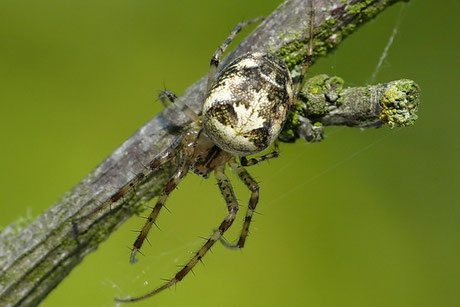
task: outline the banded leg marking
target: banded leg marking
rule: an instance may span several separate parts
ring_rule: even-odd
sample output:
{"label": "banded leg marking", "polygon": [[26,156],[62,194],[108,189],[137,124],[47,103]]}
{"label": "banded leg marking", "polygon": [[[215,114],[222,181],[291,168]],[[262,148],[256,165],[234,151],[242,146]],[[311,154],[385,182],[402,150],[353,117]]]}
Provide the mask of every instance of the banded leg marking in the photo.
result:
{"label": "banded leg marking", "polygon": [[158,95],[158,98],[162,103],[165,108],[169,106],[170,103],[173,104],[189,117],[189,118],[193,120],[197,120],[198,118],[198,114],[197,114],[188,106],[181,100],[172,92],[168,90],[163,90],[165,91],[161,91]]}
{"label": "banded leg marking", "polygon": [[223,53],[224,53],[228,46],[238,33],[245,27],[256,22],[264,20],[264,17],[259,17],[237,24],[228,36],[224,42],[215,52],[210,62],[210,70],[208,74],[207,90],[209,90],[211,85],[214,80],[218,65],[221,57]]}
{"label": "banded leg marking", "polygon": [[240,160],[242,166],[252,166],[264,161],[274,158],[277,158],[279,155],[279,145],[277,139],[274,143],[274,150],[270,153],[257,157],[250,158],[249,160],[245,157],[241,157]]}
{"label": "banded leg marking", "polygon": [[116,298],[115,300],[119,302],[133,302],[142,300],[152,296],[176,284],[180,281],[187,275],[209,250],[213,246],[215,242],[219,240],[232,224],[235,219],[238,209],[238,204],[230,182],[224,171],[224,166],[220,166],[215,171],[215,176],[222,194],[225,199],[227,204],[228,214],[204,245],[199,249],[188,263],[170,280],[150,293],[134,298],[122,299]]}
{"label": "banded leg marking", "polygon": [[78,220],[84,220],[92,216],[106,207],[111,205],[115,203],[122,198],[131,191],[140,183],[146,178],[156,169],[173,158],[176,154],[180,151],[182,142],[184,138],[181,136],[175,140],[171,146],[164,152],[160,155],[156,157],[145,167],[143,171],[139,173],[127,183],[105,201],[89,213],[77,219]]}
{"label": "banded leg marking", "polygon": [[242,229],[238,242],[234,245],[229,243],[221,237],[220,240],[223,245],[229,248],[240,249],[244,247],[247,236],[248,236],[250,224],[257,205],[259,198],[259,187],[256,181],[252,178],[248,172],[233,159],[229,163],[232,170],[235,171],[239,178],[241,179],[251,192],[251,196],[249,202]]}
{"label": "banded leg marking", "polygon": [[[176,188],[179,183],[187,173],[189,168],[189,163],[183,163],[179,166],[178,170],[164,188],[161,195],[159,197],[155,206],[149,216],[146,222],[133,245],[130,257],[130,263],[134,263],[139,261],[135,258],[138,251],[139,251],[151,228],[155,223],[157,217],[161,209],[164,205],[170,193]],[[182,161],[190,160],[188,158],[182,159]]]}
{"label": "banded leg marking", "polygon": [[168,90],[163,90],[165,91],[161,91],[158,95],[158,98],[162,103],[165,108],[168,107],[169,103],[175,103],[173,102],[177,99],[177,95],[176,95],[172,92]]}

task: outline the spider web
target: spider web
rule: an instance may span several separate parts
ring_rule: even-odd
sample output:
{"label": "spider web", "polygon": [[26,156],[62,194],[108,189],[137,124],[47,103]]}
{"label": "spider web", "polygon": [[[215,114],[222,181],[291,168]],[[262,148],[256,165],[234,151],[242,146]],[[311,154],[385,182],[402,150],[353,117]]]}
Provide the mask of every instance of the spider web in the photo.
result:
{"label": "spider web", "polygon": [[369,81],[372,85],[375,81],[377,76],[381,69],[383,64],[387,57],[390,49],[399,30],[401,19],[402,21],[402,15],[405,8],[406,3],[403,3],[400,8],[396,23],[385,47],[381,55],[373,73],[372,74]]}

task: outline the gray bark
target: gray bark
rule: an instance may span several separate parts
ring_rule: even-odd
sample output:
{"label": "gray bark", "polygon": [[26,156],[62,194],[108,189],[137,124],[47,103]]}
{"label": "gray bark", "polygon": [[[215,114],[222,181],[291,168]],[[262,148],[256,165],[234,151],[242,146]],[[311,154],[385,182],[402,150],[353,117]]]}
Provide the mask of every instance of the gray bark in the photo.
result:
{"label": "gray bark", "polygon": [[[92,251],[129,217],[141,208],[143,203],[155,197],[173,170],[174,165],[167,165],[159,170],[125,199],[119,202],[111,211],[107,210],[93,218],[75,223],[75,219],[89,212],[112,194],[114,189],[123,185],[153,157],[167,148],[190,120],[174,104],[150,120],[118,148],[94,170],[37,219],[25,226],[13,224],[4,229],[0,236],[0,306],[37,305],[88,253]],[[307,40],[309,1],[301,0],[287,0],[228,56],[223,64],[243,53],[258,50],[267,50],[278,54],[286,63],[294,73],[298,70]],[[316,0],[315,35],[315,58],[324,55],[333,48],[346,36],[355,30],[356,26],[372,18],[388,6],[398,1],[377,0],[373,1],[350,0],[346,5],[343,0]],[[341,104],[333,103],[329,111],[319,116],[303,113],[297,115],[313,124],[320,122],[324,125],[347,125],[351,123],[346,117],[353,108],[352,103],[343,98]],[[186,89],[181,99],[195,111],[199,111],[205,94],[205,77]],[[307,134],[305,128],[298,128],[305,123],[301,120],[291,126],[293,138]],[[360,117],[352,116],[355,126],[360,124]],[[378,112],[370,115],[376,121],[382,119],[374,118]],[[358,96],[357,91],[350,90]],[[343,97],[351,97],[343,93]],[[358,113],[364,110],[354,110]],[[373,101],[380,104],[378,99]]]}

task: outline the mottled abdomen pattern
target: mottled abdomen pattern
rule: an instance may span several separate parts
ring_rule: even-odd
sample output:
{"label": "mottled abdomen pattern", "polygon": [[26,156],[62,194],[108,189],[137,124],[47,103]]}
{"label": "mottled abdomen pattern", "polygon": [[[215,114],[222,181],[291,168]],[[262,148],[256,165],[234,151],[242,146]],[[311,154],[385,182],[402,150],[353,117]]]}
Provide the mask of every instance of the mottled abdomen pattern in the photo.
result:
{"label": "mottled abdomen pattern", "polygon": [[285,122],[288,109],[293,100],[292,83],[289,71],[283,62],[273,54],[257,52],[258,53],[249,53],[237,58],[221,71],[211,86],[203,106],[203,117],[204,125],[207,135],[223,150],[236,155],[243,156],[260,152],[270,146],[277,137]]}

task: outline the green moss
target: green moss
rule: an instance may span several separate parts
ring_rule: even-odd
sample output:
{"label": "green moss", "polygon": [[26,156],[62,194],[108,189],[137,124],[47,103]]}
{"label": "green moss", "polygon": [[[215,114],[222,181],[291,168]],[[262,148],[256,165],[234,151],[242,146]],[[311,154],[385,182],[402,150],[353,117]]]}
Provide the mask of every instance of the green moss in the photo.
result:
{"label": "green moss", "polygon": [[318,127],[322,125],[314,119],[318,120],[323,116],[328,114],[331,105],[338,105],[338,98],[344,86],[344,80],[338,77],[330,77],[323,74],[312,77],[306,81],[299,94],[299,100],[296,106],[291,109],[286,123],[280,135],[280,140],[284,142],[294,142],[299,136],[297,132],[299,126],[303,124],[299,117],[307,118],[312,121],[313,125]]}
{"label": "green moss", "polygon": [[390,85],[388,89],[385,92],[381,101],[382,110],[381,112],[380,119],[391,127],[397,127],[412,126],[417,118],[416,113],[418,109],[420,90],[419,86],[414,82],[410,80],[400,80]]}
{"label": "green moss", "polygon": [[[347,1],[342,1],[343,6],[335,9],[332,13],[332,17],[323,21],[319,26],[314,29],[313,47],[314,45],[313,56],[316,59],[325,55],[341,43],[344,38],[356,30],[358,26],[375,17],[378,13],[398,0],[380,2],[373,0],[366,0],[351,4],[347,4]],[[299,116],[309,116],[310,119],[326,114],[328,105],[323,99],[319,99],[319,95],[325,95],[326,91],[333,92],[340,92],[343,87],[343,80],[339,78],[328,80],[330,86],[335,84],[335,87],[326,89],[326,77],[320,76],[309,80],[304,87],[301,99],[303,104],[295,107],[288,116],[287,122],[283,130],[280,135],[280,139],[287,142],[293,142],[298,136],[296,131],[298,126],[300,125]],[[293,77],[298,76],[309,43],[308,30],[308,26],[299,30],[287,33],[281,33],[279,39],[289,41],[277,50],[273,50],[286,64],[291,71]],[[348,20],[346,24],[340,23],[334,18],[334,14],[338,14],[342,15],[341,20]],[[337,100],[332,99],[335,104],[339,105],[340,101],[337,96]],[[306,99],[305,93],[312,95]]]}
{"label": "green moss", "polygon": [[336,105],[336,102],[344,85],[344,80],[338,77],[332,77],[322,74],[309,79],[307,81],[303,87],[299,97],[304,104],[304,111],[302,115],[309,118],[316,118],[324,116],[329,112],[329,108],[332,104]]}
{"label": "green moss", "polygon": [[292,108],[289,113],[288,116],[287,120],[284,127],[279,136],[279,139],[284,142],[295,142],[295,140],[299,137],[297,133],[297,128],[301,123],[299,116],[300,115],[304,112],[302,104],[298,104]]}
{"label": "green moss", "polygon": [[320,122],[316,122],[316,124],[315,122],[313,126],[317,127],[321,127],[324,125]]}
{"label": "green moss", "polygon": [[[347,36],[356,30],[358,26],[371,19],[388,6],[396,2],[396,0],[383,2],[379,2],[375,0],[367,0],[352,4],[347,4],[343,0],[344,6],[335,9],[342,15],[346,15],[340,19],[344,20],[350,20],[345,24],[340,23],[333,17],[325,20],[314,30],[313,47],[314,45],[313,56],[315,59],[325,55],[339,44]],[[309,42],[309,36],[304,34],[308,32],[308,27],[294,32],[280,34],[280,39],[284,40],[288,37],[291,36],[287,43],[279,49],[274,51],[280,58],[284,60],[289,69],[293,72],[293,76],[297,75],[303,60],[304,55],[307,49]]]}
{"label": "green moss", "polygon": [[288,143],[296,142],[295,141],[298,137],[297,133],[291,128],[287,128],[285,125],[285,127],[279,135],[279,137],[280,141]]}
{"label": "green moss", "polygon": [[368,5],[372,4],[372,3],[377,1],[373,0],[365,0],[367,1],[358,2],[354,4],[350,5],[351,4],[347,5],[347,11],[350,13],[354,15],[360,14],[362,11],[366,9]]}

